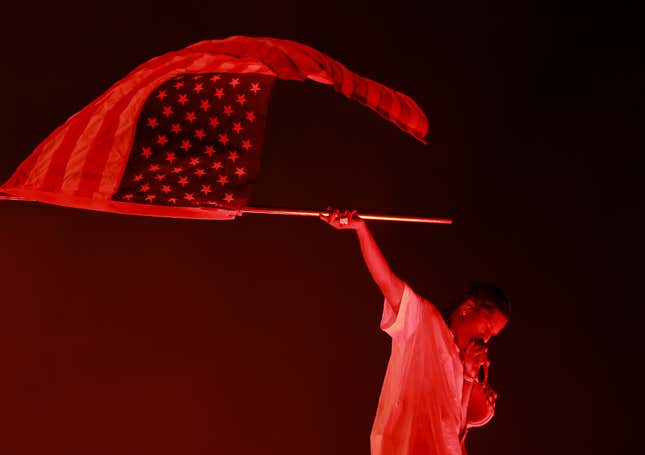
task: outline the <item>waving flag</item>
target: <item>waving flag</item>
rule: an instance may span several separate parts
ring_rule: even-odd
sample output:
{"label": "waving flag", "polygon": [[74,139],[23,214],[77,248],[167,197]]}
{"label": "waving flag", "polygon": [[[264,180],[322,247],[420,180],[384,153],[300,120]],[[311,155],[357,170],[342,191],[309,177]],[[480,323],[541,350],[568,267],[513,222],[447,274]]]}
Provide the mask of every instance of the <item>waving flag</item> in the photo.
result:
{"label": "waving flag", "polygon": [[37,147],[0,189],[6,199],[23,199],[73,207],[139,215],[211,219],[233,219],[248,202],[253,182],[259,173],[263,135],[271,89],[276,78],[301,81],[307,78],[332,86],[338,92],[372,109],[404,131],[422,141],[427,132],[427,119],[415,102],[404,94],[356,74],[326,55],[300,43],[285,40],[236,36],[221,40],[204,41],[153,59],[141,65],[57,129]]}

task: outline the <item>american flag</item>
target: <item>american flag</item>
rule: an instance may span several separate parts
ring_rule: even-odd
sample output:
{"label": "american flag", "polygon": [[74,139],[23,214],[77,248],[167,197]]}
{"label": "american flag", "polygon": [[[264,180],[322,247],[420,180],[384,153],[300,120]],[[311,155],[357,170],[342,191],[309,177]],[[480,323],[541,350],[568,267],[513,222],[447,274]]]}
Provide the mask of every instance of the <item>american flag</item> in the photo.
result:
{"label": "american flag", "polygon": [[200,219],[233,219],[241,213],[250,196],[251,185],[258,173],[267,108],[272,84],[277,79],[302,81],[308,79],[331,86],[335,91],[372,109],[402,130],[423,142],[428,129],[428,123],[424,113],[411,98],[379,83],[349,71],[345,66],[319,51],[300,43],[281,39],[235,36],[224,39],[204,41],[155,57],[140,65],[52,132],[19,166],[10,178],[0,186],[0,199],[21,199],[79,208],[134,215]]}
{"label": "american flag", "polygon": [[258,74],[205,73],[201,74],[185,74],[172,78],[153,91],[145,103],[138,119],[133,145],[120,186],[113,197],[117,201],[190,207],[209,206],[237,209],[245,206],[250,196],[251,184],[259,173],[262,142],[270,93],[274,77]]}

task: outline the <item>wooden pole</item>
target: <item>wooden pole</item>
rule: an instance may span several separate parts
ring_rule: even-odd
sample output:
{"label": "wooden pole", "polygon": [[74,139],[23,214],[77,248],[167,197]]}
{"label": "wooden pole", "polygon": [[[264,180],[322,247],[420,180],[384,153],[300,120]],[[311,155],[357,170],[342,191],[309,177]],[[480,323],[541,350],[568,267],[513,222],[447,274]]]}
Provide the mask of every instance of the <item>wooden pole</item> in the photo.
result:
{"label": "wooden pole", "polygon": [[[452,219],[448,218],[421,217],[399,216],[371,214],[356,214],[365,220],[382,221],[407,222],[433,224],[443,224],[448,225],[452,224]],[[238,210],[238,216],[245,213],[258,214],[296,216],[317,217],[321,215],[326,216],[330,215],[328,211],[313,211],[303,210],[281,209],[270,208],[248,207]],[[9,195],[4,193],[0,193],[0,200],[12,200],[29,201],[23,198]]]}
{"label": "wooden pole", "polygon": [[[420,217],[398,216],[371,214],[357,214],[361,218],[366,220],[385,221],[408,222],[418,223],[437,224],[452,224],[452,219],[446,218]],[[280,209],[268,208],[246,207],[239,210],[242,214],[246,213],[275,215],[298,216],[318,217],[321,215],[326,216],[330,215],[328,211],[310,211],[302,210]]]}

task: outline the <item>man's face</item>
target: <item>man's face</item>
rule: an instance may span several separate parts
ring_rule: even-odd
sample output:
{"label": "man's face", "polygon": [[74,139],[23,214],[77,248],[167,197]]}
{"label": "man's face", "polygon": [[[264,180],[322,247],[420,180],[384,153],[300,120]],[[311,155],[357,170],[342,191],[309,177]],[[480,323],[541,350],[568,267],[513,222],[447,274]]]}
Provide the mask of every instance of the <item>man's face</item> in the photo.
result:
{"label": "man's face", "polygon": [[472,339],[476,339],[480,340],[484,343],[488,343],[491,338],[499,334],[508,322],[508,318],[498,309],[491,310],[487,309],[475,309],[462,316],[459,312],[451,325],[456,338],[457,344],[462,348]]}

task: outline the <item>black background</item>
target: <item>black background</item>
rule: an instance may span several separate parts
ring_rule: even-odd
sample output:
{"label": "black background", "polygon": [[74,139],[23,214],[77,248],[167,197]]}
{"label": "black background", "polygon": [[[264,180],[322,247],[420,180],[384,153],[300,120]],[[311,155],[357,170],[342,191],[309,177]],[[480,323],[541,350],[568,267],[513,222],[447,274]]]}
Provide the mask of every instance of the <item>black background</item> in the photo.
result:
{"label": "black background", "polygon": [[[627,3],[612,11],[555,2],[399,2],[385,6],[356,2],[161,2],[105,2],[86,6],[5,7],[0,29],[3,46],[0,177],[5,179],[52,130],[145,60],[199,41],[236,35],[269,36],[300,41],[335,57],[352,70],[410,95],[428,115],[431,129],[426,147],[370,111],[313,82],[277,82],[269,112],[262,172],[252,205],[319,210],[330,205],[374,213],[453,217],[452,227],[373,222],[373,232],[395,272],[443,309],[471,282],[491,281],[503,288],[513,303],[513,320],[492,346],[491,384],[500,393],[495,419],[470,433],[468,445],[473,454],[626,453],[636,421],[626,425],[622,408],[638,409],[642,298],[639,292],[640,169],[643,66],[636,32],[641,15]],[[368,454],[369,433],[389,352],[389,338],[378,329],[382,300],[363,263],[353,233],[334,231],[316,219],[246,215],[233,222],[186,221],[113,215],[30,203],[0,203],[2,314],[0,321],[0,451],[4,454],[213,454]]]}

